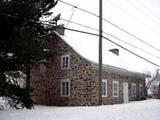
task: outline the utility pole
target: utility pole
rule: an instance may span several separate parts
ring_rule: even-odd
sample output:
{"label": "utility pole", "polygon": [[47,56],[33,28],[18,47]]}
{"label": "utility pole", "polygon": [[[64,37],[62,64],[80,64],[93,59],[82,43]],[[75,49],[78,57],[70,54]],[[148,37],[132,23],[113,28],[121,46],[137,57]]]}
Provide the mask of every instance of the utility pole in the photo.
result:
{"label": "utility pole", "polygon": [[102,0],[99,0],[99,105],[102,105],[102,85],[101,87],[102,83]]}

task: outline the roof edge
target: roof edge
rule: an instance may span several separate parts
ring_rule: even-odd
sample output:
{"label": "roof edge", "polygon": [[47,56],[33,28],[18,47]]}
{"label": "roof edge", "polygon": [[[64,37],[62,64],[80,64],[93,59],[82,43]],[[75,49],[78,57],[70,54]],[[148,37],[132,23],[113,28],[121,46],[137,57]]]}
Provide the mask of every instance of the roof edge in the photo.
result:
{"label": "roof edge", "polygon": [[[117,73],[121,75],[129,76],[142,78],[146,78],[148,76],[143,73],[136,72],[130,71],[126,69],[118,67],[105,64],[102,65],[102,70],[107,71],[105,72],[110,72],[114,73],[118,74]],[[67,42],[58,32],[54,31],[53,32],[64,42],[72,49],[73,49],[73,51],[85,60],[91,63],[91,64],[94,69],[98,70],[98,63],[95,62],[86,58],[82,55],[76,50],[71,46]]]}

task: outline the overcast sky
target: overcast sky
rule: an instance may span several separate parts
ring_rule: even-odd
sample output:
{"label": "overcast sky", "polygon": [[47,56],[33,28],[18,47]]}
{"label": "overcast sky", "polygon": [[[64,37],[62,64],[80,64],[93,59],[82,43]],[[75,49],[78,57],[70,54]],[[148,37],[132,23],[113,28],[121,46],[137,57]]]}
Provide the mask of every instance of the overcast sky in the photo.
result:
{"label": "overcast sky", "polygon": [[[119,26],[124,29],[145,41],[156,48],[160,49],[160,1],[158,0],[103,0],[103,18],[104,18]],[[103,31],[115,36],[146,51],[151,53],[158,57],[156,57],[147,54],[142,51],[128,45],[104,34],[103,35],[109,38],[130,50],[143,57],[159,65],[160,65],[160,57],[160,51],[154,49],[141,42],[118,29],[105,21],[103,21]],[[61,18],[68,20],[71,18],[71,22],[72,21],[98,29],[99,25],[98,17],[96,17],[67,5],[63,3],[59,2],[54,9],[54,15],[61,13]],[[98,60],[98,37],[87,35],[82,34],[69,31],[66,31],[65,35],[72,38],[77,45],[77,47],[81,47],[81,54],[84,54],[85,56],[89,56],[93,59]],[[144,71],[149,70],[153,71],[157,67],[138,58],[115,45],[103,39],[103,54],[105,55],[108,50],[112,48],[120,48],[120,56],[123,57],[127,61],[139,71]],[[64,1],[84,9],[92,12],[98,15],[99,11],[99,0],[62,0]],[[89,29],[64,21],[59,21],[58,24],[65,24],[66,27],[95,33],[99,33],[97,31]],[[91,53],[96,49],[97,53]],[[108,61],[106,60],[105,64]]]}

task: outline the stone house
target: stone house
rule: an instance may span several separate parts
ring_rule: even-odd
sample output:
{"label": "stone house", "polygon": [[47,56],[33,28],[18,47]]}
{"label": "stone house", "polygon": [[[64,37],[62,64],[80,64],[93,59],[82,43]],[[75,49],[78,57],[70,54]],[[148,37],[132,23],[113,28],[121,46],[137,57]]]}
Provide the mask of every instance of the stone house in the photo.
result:
{"label": "stone house", "polygon": [[[101,94],[102,100],[102,104],[110,104],[125,103],[130,101],[141,100],[145,98],[144,94],[145,80],[145,75],[141,73],[135,72],[130,71],[125,69],[110,65],[103,65],[102,70],[103,68],[102,83],[99,83],[98,78],[98,64],[89,60],[81,55],[69,44],[65,40],[63,36],[58,33],[64,33],[61,31],[58,32],[54,32],[49,35],[46,39],[48,39],[51,47],[53,51],[53,54],[45,60],[41,61],[41,63],[34,66],[31,72],[31,86],[34,92],[32,93],[34,101],[39,104],[49,105],[68,106],[92,106],[99,105],[99,84],[102,84],[101,90],[102,96]],[[113,49],[109,51],[119,54],[117,49]]]}

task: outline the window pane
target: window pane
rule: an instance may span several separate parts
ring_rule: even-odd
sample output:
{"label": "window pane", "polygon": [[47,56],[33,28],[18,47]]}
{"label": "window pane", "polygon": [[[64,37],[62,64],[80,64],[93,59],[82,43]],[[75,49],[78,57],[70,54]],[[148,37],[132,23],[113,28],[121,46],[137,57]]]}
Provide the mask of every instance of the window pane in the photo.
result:
{"label": "window pane", "polygon": [[102,95],[104,95],[104,82],[102,82]]}
{"label": "window pane", "polygon": [[118,97],[119,95],[119,86],[118,81],[113,81],[113,97]]}
{"label": "window pane", "polygon": [[66,95],[69,95],[69,86],[67,85],[69,85],[67,81],[66,84]]}
{"label": "window pane", "polygon": [[114,95],[117,96],[117,85],[118,84],[114,83]]}
{"label": "window pane", "polygon": [[62,87],[62,91],[63,89],[62,94],[63,95],[65,95],[65,82],[61,83],[63,84]]}
{"label": "window pane", "polygon": [[66,56],[62,56],[62,60],[61,58],[62,62],[61,60],[62,65],[61,65],[63,69],[68,69],[69,67],[69,56],[68,55]]}
{"label": "window pane", "polygon": [[102,95],[103,97],[107,97],[107,82],[108,81],[104,80],[102,82]]}
{"label": "window pane", "polygon": [[106,95],[106,82],[104,82],[104,95]]}
{"label": "window pane", "polygon": [[70,89],[69,91],[70,88],[69,81],[62,81],[61,88],[61,95],[63,96],[67,96],[65,97],[69,96]]}
{"label": "window pane", "polygon": [[132,97],[136,97],[136,84],[133,83],[132,86]]}

